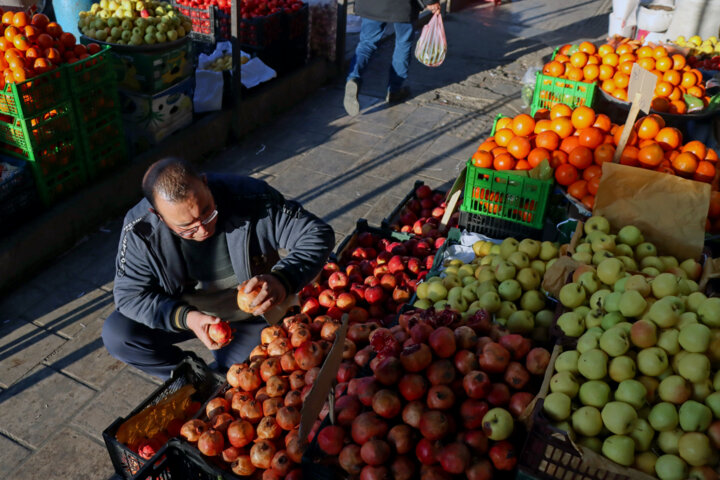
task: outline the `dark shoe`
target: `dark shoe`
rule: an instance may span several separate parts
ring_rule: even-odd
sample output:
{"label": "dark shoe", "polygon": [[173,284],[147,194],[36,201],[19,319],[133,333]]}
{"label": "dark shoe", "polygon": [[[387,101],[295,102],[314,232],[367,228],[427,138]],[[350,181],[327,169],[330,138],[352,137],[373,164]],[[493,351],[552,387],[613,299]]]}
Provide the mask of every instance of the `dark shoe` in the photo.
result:
{"label": "dark shoe", "polygon": [[388,91],[385,100],[389,103],[399,103],[405,101],[410,96],[410,92],[409,87],[404,86],[399,89],[392,91]]}
{"label": "dark shoe", "polygon": [[350,80],[346,82],[345,90],[344,99],[343,105],[348,115],[352,116],[356,116],[360,113],[360,108],[358,98],[359,84],[354,80]]}

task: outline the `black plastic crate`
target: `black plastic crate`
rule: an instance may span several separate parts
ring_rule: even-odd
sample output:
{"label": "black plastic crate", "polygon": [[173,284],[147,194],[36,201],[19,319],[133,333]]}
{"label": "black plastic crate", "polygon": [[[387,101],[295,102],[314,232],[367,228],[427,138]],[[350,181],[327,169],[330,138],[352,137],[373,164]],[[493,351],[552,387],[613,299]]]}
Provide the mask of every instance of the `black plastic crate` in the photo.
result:
{"label": "black plastic crate", "polygon": [[0,224],[6,227],[2,232],[9,233],[11,229],[33,214],[39,208],[40,203],[31,168],[25,161],[9,157],[0,157],[0,164],[10,165],[14,170],[9,174],[5,175],[5,180],[0,183]]}
{"label": "black plastic crate", "polygon": [[284,40],[269,46],[241,45],[241,49],[245,52],[258,57],[266,64],[274,70],[280,75],[291,72],[301,67],[306,64],[308,54],[306,37],[290,40]]}
{"label": "black plastic crate", "polygon": [[246,47],[269,47],[285,43],[288,37],[286,27],[287,27],[284,12],[278,12],[267,16],[252,18],[241,18],[239,28],[239,42],[242,49],[246,51]]}
{"label": "black plastic crate", "polygon": [[372,227],[368,224],[367,220],[362,218],[357,221],[355,231],[343,239],[331,256],[331,260],[345,266],[348,260],[348,257],[357,245],[357,234],[364,232],[368,232],[386,238],[391,238],[400,242],[410,239],[412,235],[404,233],[392,231],[385,228]]}
{"label": "black plastic crate", "polygon": [[309,28],[309,7],[305,2],[300,9],[285,14],[285,18],[287,37],[289,40],[302,39],[307,39]]}
{"label": "black plastic crate", "polygon": [[543,229],[536,229],[522,225],[518,223],[498,218],[475,214],[464,211],[461,206],[460,213],[459,226],[471,232],[479,233],[495,239],[503,239],[509,237],[513,237],[518,239],[529,238],[540,240],[543,236]]}
{"label": "black plastic crate", "polygon": [[[117,474],[126,479],[134,478],[142,466],[149,462],[154,462],[159,458],[158,454],[150,461],[144,459],[134,452],[127,446],[117,440],[116,435],[121,425],[127,420],[140,412],[148,406],[155,405],[188,384],[192,384],[197,390],[190,398],[203,404],[214,395],[220,386],[225,383],[225,376],[213,371],[201,360],[193,354],[183,360],[179,366],[172,372],[171,378],[158,388],[126,417],[117,419],[102,433],[112,462]],[[192,478],[190,477],[176,477],[180,478]]]}
{"label": "black plastic crate", "polygon": [[[390,212],[390,214],[383,219],[381,224],[383,228],[388,228],[396,231],[400,231],[399,218],[403,209],[408,203],[410,201],[417,198],[415,194],[416,189],[426,184],[421,180],[417,180],[412,188],[399,204]],[[445,196],[447,192],[436,189],[432,190],[433,195],[439,193]],[[413,232],[407,232],[411,234]]]}
{"label": "black plastic crate", "polygon": [[236,479],[240,478],[229,472],[225,472],[214,468],[211,464],[207,463],[199,451],[185,444],[173,439],[164,446],[151,461],[147,461],[138,471],[136,475],[130,478],[137,480],[203,480]]}

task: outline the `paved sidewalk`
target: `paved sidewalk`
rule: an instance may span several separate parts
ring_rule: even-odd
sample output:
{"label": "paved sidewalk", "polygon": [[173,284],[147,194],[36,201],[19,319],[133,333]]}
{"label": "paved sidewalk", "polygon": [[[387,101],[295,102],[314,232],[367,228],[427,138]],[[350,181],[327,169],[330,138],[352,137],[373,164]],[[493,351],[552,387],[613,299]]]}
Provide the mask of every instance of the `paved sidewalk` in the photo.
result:
{"label": "paved sidewalk", "polygon": [[[264,179],[288,197],[297,199],[332,225],[338,242],[353,230],[356,219],[364,217],[377,226],[419,178],[434,187],[449,184],[489,130],[495,115],[521,112],[520,79],[529,66],[536,65],[561,42],[604,37],[611,0],[570,1],[519,0],[493,9],[490,3],[450,15],[444,20],[450,49],[444,66],[432,70],[412,61],[410,86],[415,97],[402,105],[388,106],[382,101],[393,40],[385,41],[371,66],[361,92],[362,115],[352,119],[342,109],[343,81],[322,89],[269,125],[206,163],[205,169],[249,174]],[[115,255],[122,218],[114,218],[36,276],[0,300],[0,477],[11,479],[106,479],[114,473],[100,433],[119,416],[125,416],[159,385],[158,381],[109,357],[100,338],[102,322],[113,309],[112,288]],[[197,342],[188,342],[187,346],[208,359],[212,358]]]}

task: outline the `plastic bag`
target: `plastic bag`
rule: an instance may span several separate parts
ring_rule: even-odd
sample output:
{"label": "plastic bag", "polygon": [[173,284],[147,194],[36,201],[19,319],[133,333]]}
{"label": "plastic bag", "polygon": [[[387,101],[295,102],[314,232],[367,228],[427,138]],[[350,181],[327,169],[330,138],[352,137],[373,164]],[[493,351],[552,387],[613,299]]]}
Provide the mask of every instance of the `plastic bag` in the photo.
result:
{"label": "plastic bag", "polygon": [[444,61],[447,51],[447,43],[442,20],[441,15],[435,14],[428,24],[424,26],[419,40],[416,46],[415,53],[416,58],[422,63],[427,66],[434,67],[440,66]]}
{"label": "plastic bag", "polygon": [[524,109],[531,106],[538,73],[542,72],[542,66],[533,66],[528,69],[521,80],[522,87],[521,88],[521,98],[523,103],[522,108]]}
{"label": "plastic bag", "polygon": [[210,65],[216,60],[226,55],[231,54],[232,48],[230,42],[219,42],[213,52],[209,55],[200,53],[198,61],[198,67],[195,74],[196,80],[196,85],[193,97],[194,111],[199,112],[216,111],[222,109],[223,80],[223,73],[219,71],[210,70]]}

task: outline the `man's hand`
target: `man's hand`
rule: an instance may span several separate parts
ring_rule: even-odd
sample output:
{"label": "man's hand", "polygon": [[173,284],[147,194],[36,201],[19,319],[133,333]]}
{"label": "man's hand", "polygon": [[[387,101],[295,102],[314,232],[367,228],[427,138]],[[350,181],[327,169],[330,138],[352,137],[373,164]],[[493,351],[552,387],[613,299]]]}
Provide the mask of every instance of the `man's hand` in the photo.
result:
{"label": "man's hand", "polygon": [[250,306],[254,308],[253,315],[262,315],[267,312],[270,308],[284,301],[287,295],[286,289],[283,285],[275,276],[268,274],[264,274],[255,276],[247,282],[244,289],[245,293],[249,293],[260,285],[262,289]]}
{"label": "man's hand", "polygon": [[209,337],[208,332],[210,325],[218,323],[222,320],[218,317],[210,316],[198,311],[192,311],[187,314],[186,323],[189,329],[193,331],[206,347],[211,350],[219,350],[223,345],[215,342]]}
{"label": "man's hand", "polygon": [[441,7],[439,2],[438,2],[427,5],[426,9],[430,11],[432,11],[430,12],[435,15],[441,13]]}

